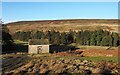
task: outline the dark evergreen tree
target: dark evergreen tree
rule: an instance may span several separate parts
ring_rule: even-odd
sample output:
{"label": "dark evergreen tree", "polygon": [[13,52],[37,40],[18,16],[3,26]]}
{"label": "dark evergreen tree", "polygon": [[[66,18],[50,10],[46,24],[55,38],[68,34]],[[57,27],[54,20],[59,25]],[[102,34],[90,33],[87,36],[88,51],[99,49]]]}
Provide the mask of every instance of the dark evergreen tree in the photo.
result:
{"label": "dark evergreen tree", "polygon": [[115,32],[112,33],[113,42],[113,46],[116,46],[114,47],[118,46],[119,42],[119,37],[117,33]]}
{"label": "dark evergreen tree", "polygon": [[110,33],[109,38],[109,46],[113,46],[113,39]]}
{"label": "dark evergreen tree", "polygon": [[16,40],[20,40],[20,31],[16,32],[15,34],[13,34],[12,38]]}
{"label": "dark evergreen tree", "polygon": [[45,33],[42,33],[42,38],[40,39],[46,39],[46,37]]}
{"label": "dark evergreen tree", "polygon": [[96,45],[99,46],[100,46],[102,39],[103,30],[99,29],[101,30],[97,30],[96,35]]}
{"label": "dark evergreen tree", "polygon": [[90,45],[96,45],[96,41],[95,37],[96,37],[94,33],[93,33],[90,38]]}
{"label": "dark evergreen tree", "polygon": [[61,44],[65,44],[66,46],[67,42],[66,33],[64,32],[62,33],[61,34]]}
{"label": "dark evergreen tree", "polygon": [[[41,36],[39,35],[39,31],[36,31],[34,34],[33,38],[36,39],[41,39]],[[39,38],[39,36],[40,36],[40,37]]]}
{"label": "dark evergreen tree", "polygon": [[81,45],[84,45],[84,33],[85,32],[81,31],[81,35],[80,42]]}
{"label": "dark evergreen tree", "polygon": [[13,41],[12,37],[9,33],[9,30],[3,23],[1,28],[3,29],[1,29],[2,33],[2,40],[1,38],[2,42],[2,52],[4,53],[5,52],[9,52],[13,51]]}
{"label": "dark evergreen tree", "polygon": [[69,32],[65,33],[66,32],[61,33],[57,31],[57,32],[54,30],[49,31],[45,32],[41,31],[31,32],[16,32],[13,36],[14,39],[24,41],[28,41],[30,38],[35,39],[48,39],[51,45],[52,44],[58,45],[62,44],[66,44],[65,45],[69,44],[74,43],[76,42],[77,44],[84,45],[94,45],[101,46],[99,45],[104,46],[118,46],[120,44],[119,41],[120,43],[119,39],[120,39],[117,33],[113,32],[112,34],[108,31],[104,31],[100,29],[99,30],[93,31],[89,31],[85,30],[85,31],[82,30],[76,33],[74,30],[74,32],[70,30]]}
{"label": "dark evergreen tree", "polygon": [[76,42],[77,44],[81,44],[81,32],[78,32],[76,36]]}
{"label": "dark evergreen tree", "polygon": [[43,32],[42,31],[38,31],[37,34],[37,39],[41,39],[42,37]]}
{"label": "dark evergreen tree", "polygon": [[76,43],[76,35],[77,35],[76,31],[73,31],[74,35],[73,36],[73,43]]}
{"label": "dark evergreen tree", "polygon": [[53,44],[55,40],[55,30],[51,30],[50,35],[51,35],[51,39],[50,43]]}
{"label": "dark evergreen tree", "polygon": [[101,44],[101,46],[109,46],[109,36],[107,35],[102,39]]}
{"label": "dark evergreen tree", "polygon": [[74,36],[76,32],[71,30],[70,29],[69,33],[73,38],[73,44],[75,41],[75,37]]}
{"label": "dark evergreen tree", "polygon": [[25,32],[24,37],[25,35],[25,41],[29,41],[30,38],[31,40],[31,32]]}
{"label": "dark evergreen tree", "polygon": [[67,40],[67,44],[69,44],[73,43],[73,39],[72,35],[68,33],[66,36]]}
{"label": "dark evergreen tree", "polygon": [[87,30],[82,33],[84,34],[83,37],[84,38],[83,43],[85,45],[89,45],[90,39],[90,37],[88,36],[90,36],[88,31]]}
{"label": "dark evergreen tree", "polygon": [[119,41],[118,46],[120,46],[120,35],[119,37]]}
{"label": "dark evergreen tree", "polygon": [[25,32],[21,32],[20,35],[20,41],[25,41]]}
{"label": "dark evergreen tree", "polygon": [[51,36],[50,31],[47,31],[46,37],[50,42],[51,40]]}
{"label": "dark evergreen tree", "polygon": [[60,33],[58,31],[56,34],[55,32],[54,44],[56,45],[60,45],[60,41],[61,43],[60,38]]}
{"label": "dark evergreen tree", "polygon": [[102,40],[102,36],[101,35],[97,35],[96,40],[96,45],[99,46],[100,46],[100,44]]}

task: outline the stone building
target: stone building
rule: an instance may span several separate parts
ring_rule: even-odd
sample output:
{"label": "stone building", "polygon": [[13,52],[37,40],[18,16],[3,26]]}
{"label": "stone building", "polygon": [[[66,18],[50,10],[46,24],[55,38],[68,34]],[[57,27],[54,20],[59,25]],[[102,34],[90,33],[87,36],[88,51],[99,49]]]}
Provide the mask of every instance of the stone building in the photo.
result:
{"label": "stone building", "polygon": [[29,40],[28,53],[30,54],[34,54],[45,53],[49,53],[49,43],[48,39],[31,39]]}

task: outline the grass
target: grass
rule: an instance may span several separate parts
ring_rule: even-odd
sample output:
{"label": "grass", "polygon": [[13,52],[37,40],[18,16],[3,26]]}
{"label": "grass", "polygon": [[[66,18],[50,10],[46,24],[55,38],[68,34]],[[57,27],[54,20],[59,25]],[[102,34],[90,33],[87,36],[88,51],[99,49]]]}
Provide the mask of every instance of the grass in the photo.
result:
{"label": "grass", "polygon": [[90,60],[97,63],[98,62],[104,61],[111,60],[112,63],[114,63],[118,62],[118,57],[80,57],[70,56],[72,57],[66,56],[59,56],[56,58],[64,58],[77,59],[83,59]]}
{"label": "grass", "polygon": [[[69,56],[54,56],[50,57],[52,56],[46,56],[48,57],[41,56],[40,58],[46,59],[47,57],[47,59],[55,57],[56,58],[63,58],[76,59],[83,59],[90,60],[95,62],[99,62],[104,61],[111,60],[111,62],[118,62],[118,57],[104,57],[106,56],[102,57],[83,57]],[[18,57],[18,56],[22,57],[26,57],[29,59],[30,58],[36,58],[34,57],[27,57],[28,56],[26,54],[20,55],[16,54],[18,55],[11,54],[13,55],[9,54],[11,55],[7,55],[10,56],[15,57],[13,56]],[[6,59],[5,57],[4,60],[10,60],[8,58]],[[39,54],[34,54],[37,55],[41,55]],[[45,53],[45,55],[46,55],[46,54]]]}
{"label": "grass", "polygon": [[[81,45],[77,45],[78,48],[82,48],[89,49],[106,49],[110,46],[87,46]],[[118,47],[111,47],[110,49],[114,50],[118,50]]]}
{"label": "grass", "polygon": [[18,41],[20,40],[14,40],[15,45],[16,44],[27,45],[28,45],[28,42]]}
{"label": "grass", "polygon": [[47,55],[52,53],[40,53],[38,54],[32,54],[32,56],[37,55]]}
{"label": "grass", "polygon": [[[78,48],[79,48],[92,49],[104,49],[104,50],[108,48],[110,46],[92,46],[82,45],[78,45],[75,43],[71,43],[73,44],[68,45],[71,46],[69,45],[74,46]],[[120,46],[116,47],[112,47],[109,49],[114,50],[118,50],[118,49]]]}
{"label": "grass", "polygon": [[[51,56],[53,57],[49,56],[50,57],[46,56],[48,57],[39,57],[43,59],[44,59],[57,58],[55,59],[63,58],[76,59],[81,59],[90,60],[96,63],[103,61],[105,61],[110,60],[112,64],[113,63],[119,62],[118,61],[118,57],[104,57],[106,56],[98,57],[84,57],[70,56]],[[39,55],[39,54],[38,53],[38,55]]]}

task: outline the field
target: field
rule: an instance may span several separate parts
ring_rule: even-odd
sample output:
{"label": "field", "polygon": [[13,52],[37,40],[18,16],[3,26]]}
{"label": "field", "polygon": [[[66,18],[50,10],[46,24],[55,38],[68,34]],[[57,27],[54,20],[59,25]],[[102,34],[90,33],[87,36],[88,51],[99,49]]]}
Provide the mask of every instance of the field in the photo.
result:
{"label": "field", "polygon": [[[37,74],[41,73],[50,74],[56,73],[67,74],[71,74],[75,73],[80,74],[90,74],[94,73],[105,74],[105,73],[110,74],[119,74],[120,68],[118,65],[118,56],[100,56],[85,56],[84,52],[85,53],[86,53],[90,51],[87,55],[92,55],[94,54],[89,54],[93,51],[95,51],[92,53],[96,53],[100,51],[98,50],[101,49],[102,53],[101,51],[100,53],[103,55],[102,51],[103,52],[106,51],[107,51],[108,54],[110,50],[106,50],[107,47],[98,47],[92,46],[88,48],[86,47],[88,46],[78,46],[79,48],[77,50],[73,51],[68,51],[53,53],[43,54],[45,53],[37,54],[31,54],[33,55],[28,54],[10,54],[6,54],[2,55],[2,66],[3,64],[2,68],[3,74],[23,74],[27,73],[29,74],[33,73]],[[27,42],[15,41],[16,45],[28,45],[28,43]],[[112,48],[115,49],[111,51],[113,51],[111,54],[117,50],[117,48],[115,47]],[[22,51],[24,53],[24,48],[21,49],[19,49],[19,53],[22,49],[21,53]],[[94,48],[96,51],[93,50]],[[14,60],[14,64],[13,62]]]}
{"label": "field", "polygon": [[[118,68],[117,64],[118,65],[117,61],[118,61],[116,57],[68,57],[54,56],[50,54],[45,54],[29,55],[16,55],[12,54],[14,55],[3,55],[3,74],[16,74],[20,73],[21,74],[30,73],[28,74],[32,73],[36,73],[37,74],[42,73],[51,74],[56,73],[60,73],[64,74],[65,73],[69,74],[76,73],[82,74],[85,73],[83,74],[100,73],[105,73],[107,72],[108,74],[113,73],[118,73]],[[13,62],[14,60],[14,64]]]}

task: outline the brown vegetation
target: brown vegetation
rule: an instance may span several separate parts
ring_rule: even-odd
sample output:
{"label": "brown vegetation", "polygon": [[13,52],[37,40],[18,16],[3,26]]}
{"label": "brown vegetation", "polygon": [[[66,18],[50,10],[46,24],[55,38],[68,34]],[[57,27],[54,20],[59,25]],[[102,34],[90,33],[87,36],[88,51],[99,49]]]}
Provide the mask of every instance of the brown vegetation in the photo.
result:
{"label": "brown vegetation", "polygon": [[101,56],[114,57],[118,57],[118,50],[101,50],[95,49],[97,50],[93,49],[95,50],[87,50],[83,51],[82,55],[87,56],[85,57],[90,57]]}
{"label": "brown vegetation", "polygon": [[[35,74],[41,74],[39,73],[49,74],[58,73],[65,74],[63,73],[67,74],[76,73],[87,74],[98,73],[102,74],[103,73],[107,73],[109,74],[114,73],[112,74],[118,73],[118,72],[117,68],[118,69],[116,65],[117,65],[119,64],[115,63],[111,65],[110,61],[106,61],[97,63],[87,60],[83,59],[77,59],[61,58],[57,58],[53,56],[52,57],[48,56],[39,56],[39,57],[35,55],[27,57],[26,56],[27,60],[27,63],[21,63],[24,62],[26,59],[22,57],[24,56],[14,56],[10,55],[12,56],[5,56],[2,58],[9,58],[8,62],[3,63],[3,74],[27,74],[25,73],[32,74],[30,73]],[[33,58],[30,60],[28,60],[29,57]],[[14,59],[14,63],[12,62]]]}
{"label": "brown vegetation", "polygon": [[83,30],[92,30],[101,29],[99,28],[106,30],[113,31],[111,32],[115,31],[113,32],[118,32],[118,20],[116,19],[72,19],[70,20],[52,20],[36,21],[24,21],[16,22],[5,24],[6,25],[7,25],[9,29],[11,34],[12,34],[18,31],[34,31],[41,30],[45,31],[55,29],[57,31],[63,32],[67,32],[71,29],[72,30],[78,31],[82,29]]}
{"label": "brown vegetation", "polygon": [[118,57],[118,50],[102,50],[96,49],[92,50],[94,49],[88,50],[83,50],[85,49],[81,50],[69,51],[55,53],[51,55],[65,56],[72,56],[85,57],[100,57],[104,56],[111,57]]}

